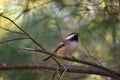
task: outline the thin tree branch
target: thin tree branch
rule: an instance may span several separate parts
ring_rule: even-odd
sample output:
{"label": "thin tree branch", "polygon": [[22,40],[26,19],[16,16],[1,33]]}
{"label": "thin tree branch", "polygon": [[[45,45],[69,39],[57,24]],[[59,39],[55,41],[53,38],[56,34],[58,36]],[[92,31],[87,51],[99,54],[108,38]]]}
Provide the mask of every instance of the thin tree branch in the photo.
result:
{"label": "thin tree branch", "polygon": [[66,60],[70,61],[84,64],[95,67],[96,68],[103,70],[110,73],[111,74],[115,76],[120,78],[120,73],[112,70],[105,67],[91,62],[85,61],[79,59],[68,57],[62,57],[58,55],[56,55],[53,53],[46,51],[38,49],[28,48],[24,48],[26,49],[20,49],[23,50],[32,51],[41,52],[52,56]]}
{"label": "thin tree branch", "polygon": [[[44,62],[31,62],[27,63],[4,63],[0,64],[0,68],[1,72],[3,70],[13,70],[28,69],[41,69],[50,70],[54,70],[55,71],[58,66],[57,64],[48,63]],[[86,66],[75,66],[71,65],[68,69],[67,72],[77,73],[92,74],[100,75],[109,77],[114,78],[117,76],[112,75],[109,73],[103,70],[95,68],[96,67]],[[64,68],[63,67],[59,67],[58,70],[60,71],[64,71]],[[63,66],[67,66],[69,65],[65,65]]]}
{"label": "thin tree branch", "polygon": [[17,40],[30,39],[28,38],[14,38],[16,39],[11,39],[4,41],[0,42],[0,44],[4,44],[10,42]]}
{"label": "thin tree branch", "polygon": [[14,33],[20,34],[24,34],[25,33],[14,31],[10,30],[0,26],[0,28],[6,31],[8,31]]}
{"label": "thin tree branch", "polygon": [[45,50],[47,50],[43,47],[36,41],[25,31],[19,26],[11,19],[7,17],[0,14],[0,16],[10,21],[11,22],[19,29],[25,34],[27,35],[25,36],[28,36],[34,43],[38,45],[41,49]]}
{"label": "thin tree branch", "polygon": [[51,80],[55,80],[54,79],[56,75],[57,71],[55,71],[51,78]]}
{"label": "thin tree branch", "polygon": [[80,41],[83,46],[87,52],[88,53],[88,57],[89,55],[91,59],[92,59],[101,65],[102,65],[99,60],[95,58],[95,57],[91,55],[91,53],[81,38],[79,38]]}

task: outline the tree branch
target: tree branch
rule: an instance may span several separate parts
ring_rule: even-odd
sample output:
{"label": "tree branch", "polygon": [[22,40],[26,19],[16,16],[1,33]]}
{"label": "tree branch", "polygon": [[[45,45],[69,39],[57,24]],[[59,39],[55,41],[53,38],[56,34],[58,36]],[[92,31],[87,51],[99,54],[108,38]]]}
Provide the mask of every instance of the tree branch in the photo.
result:
{"label": "tree branch", "polygon": [[32,36],[31,36],[24,30],[19,26],[11,19],[5,16],[0,14],[0,16],[10,21],[11,22],[20,30],[29,38],[37,45],[41,48],[41,49],[46,50],[45,48],[32,38]]}
{"label": "tree branch", "polygon": [[[52,70],[56,70],[58,66],[57,64],[48,63],[44,62],[29,62],[27,63],[4,63],[0,64],[0,68],[1,72],[3,70],[12,70],[27,69],[39,69]],[[94,68],[96,67],[86,66],[75,66],[71,65],[68,69],[67,72],[76,73],[92,74],[100,75],[109,77],[113,78],[117,77],[115,76],[110,74],[110,73],[100,69]],[[64,71],[64,68],[63,67],[59,67],[58,70],[60,71]],[[69,65],[65,65],[63,66],[67,66]]]}
{"label": "tree branch", "polygon": [[18,34],[23,34],[25,33],[14,31],[10,30],[5,28],[1,26],[0,27],[0,28],[6,31]]}
{"label": "tree branch", "polygon": [[2,44],[14,41],[19,40],[30,39],[28,38],[24,38],[26,37],[22,38],[16,38],[7,40],[0,42],[0,44]]}
{"label": "tree branch", "polygon": [[41,52],[52,56],[66,60],[79,63],[85,64],[99,69],[103,70],[107,72],[110,72],[108,73],[117,77],[120,78],[120,73],[112,70],[103,66],[95,64],[95,63],[90,62],[78,59],[74,58],[67,57],[63,57],[56,55],[53,53],[46,51],[38,49],[28,48],[24,48],[26,49],[20,49],[23,50],[32,51]]}

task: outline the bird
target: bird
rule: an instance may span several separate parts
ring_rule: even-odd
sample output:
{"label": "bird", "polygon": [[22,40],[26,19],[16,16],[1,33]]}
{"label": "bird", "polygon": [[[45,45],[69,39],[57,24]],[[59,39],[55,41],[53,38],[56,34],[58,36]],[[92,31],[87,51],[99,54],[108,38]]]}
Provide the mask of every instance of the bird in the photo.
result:
{"label": "bird", "polygon": [[[61,41],[57,47],[53,52],[54,53],[57,55],[62,57],[67,56],[71,56],[71,55],[76,49],[79,43],[78,42],[78,38],[79,34],[75,32],[71,33],[64,38],[62,42]],[[51,55],[47,56],[47,57],[42,60],[45,61],[52,57],[52,55]]]}

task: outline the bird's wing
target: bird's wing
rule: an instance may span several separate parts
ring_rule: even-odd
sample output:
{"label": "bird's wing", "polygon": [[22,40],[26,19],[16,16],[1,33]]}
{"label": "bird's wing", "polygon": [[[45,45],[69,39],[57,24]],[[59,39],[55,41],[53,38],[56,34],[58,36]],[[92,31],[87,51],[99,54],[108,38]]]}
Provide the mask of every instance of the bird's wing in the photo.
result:
{"label": "bird's wing", "polygon": [[65,45],[64,42],[60,42],[62,43],[59,43],[58,47],[53,51],[55,52],[59,50],[59,49]]}

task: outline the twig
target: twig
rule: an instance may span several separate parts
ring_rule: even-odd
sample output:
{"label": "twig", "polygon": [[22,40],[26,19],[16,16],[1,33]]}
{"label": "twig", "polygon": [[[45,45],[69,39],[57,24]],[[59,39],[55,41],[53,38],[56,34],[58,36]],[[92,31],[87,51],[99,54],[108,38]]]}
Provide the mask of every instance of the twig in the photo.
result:
{"label": "twig", "polygon": [[27,35],[25,36],[28,36],[34,43],[38,45],[41,49],[46,50],[43,46],[42,46],[36,41],[25,31],[19,26],[11,19],[5,16],[1,15],[0,16],[2,17],[9,20],[11,22],[19,29],[25,34]]}
{"label": "twig", "polygon": [[60,65],[59,61],[57,61],[53,56],[52,58],[59,66],[60,67],[61,67],[61,63]]}
{"label": "twig", "polygon": [[[57,68],[56,72],[58,76],[59,77],[60,77],[59,68],[59,66],[57,66]],[[65,70],[64,66],[63,67]]]}
{"label": "twig", "polygon": [[65,69],[61,74],[61,75],[58,80],[61,80],[69,68],[70,67],[70,63],[69,60],[67,65],[69,65],[65,67]]}
{"label": "twig", "polygon": [[0,28],[6,31],[8,31],[14,33],[20,34],[24,34],[25,33],[14,31],[10,30],[0,26]]}
{"label": "twig", "polygon": [[86,50],[88,54],[92,59],[96,61],[101,65],[102,65],[99,60],[98,61],[95,57],[91,55],[91,53],[88,49],[80,37],[80,41],[83,46]]}
{"label": "twig", "polygon": [[55,71],[51,79],[52,80],[54,80],[55,76],[57,72]]}
{"label": "twig", "polygon": [[10,42],[17,40],[30,39],[28,38],[14,38],[16,39],[12,39],[0,42],[0,44],[2,44]]}

